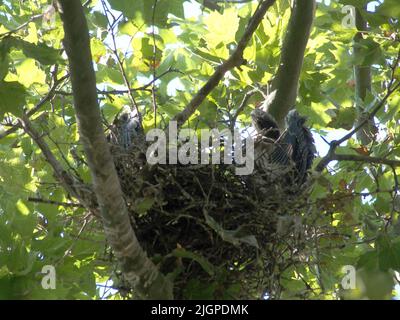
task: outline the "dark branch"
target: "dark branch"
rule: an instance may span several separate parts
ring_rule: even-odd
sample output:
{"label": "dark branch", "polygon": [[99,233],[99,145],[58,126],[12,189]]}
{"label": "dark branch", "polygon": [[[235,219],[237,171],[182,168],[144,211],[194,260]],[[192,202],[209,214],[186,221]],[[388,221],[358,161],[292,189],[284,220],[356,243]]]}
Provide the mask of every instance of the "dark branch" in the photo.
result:
{"label": "dark branch", "polygon": [[51,151],[44,139],[35,129],[27,116],[23,116],[19,121],[21,126],[32,139],[37,144],[46,160],[52,168],[56,178],[70,195],[74,197],[89,211],[96,215],[98,215],[96,207],[97,207],[93,192],[90,187],[84,184],[66,170],[62,166]]}
{"label": "dark branch", "polygon": [[38,203],[42,203],[54,205],[58,206],[69,207],[83,207],[83,205],[79,203],[76,203],[60,202],[47,199],[38,198],[32,197],[28,197],[28,201]]}
{"label": "dark branch", "polygon": [[365,156],[361,155],[338,154],[336,154],[336,153],[332,155],[331,161],[335,160],[340,161],[353,161],[369,163],[384,164],[393,167],[399,167],[400,165],[400,161],[398,160],[394,160],[376,157]]}
{"label": "dark branch", "polygon": [[373,109],[366,118],[357,125],[348,133],[338,140],[333,141],[330,143],[330,147],[326,156],[323,157],[318,164],[315,170],[320,173],[335,156],[335,151],[338,146],[349,139],[369,121],[369,119],[372,119],[376,114],[385,104],[388,98],[396,91],[400,88],[400,81],[391,88],[389,88],[387,92],[383,98]]}

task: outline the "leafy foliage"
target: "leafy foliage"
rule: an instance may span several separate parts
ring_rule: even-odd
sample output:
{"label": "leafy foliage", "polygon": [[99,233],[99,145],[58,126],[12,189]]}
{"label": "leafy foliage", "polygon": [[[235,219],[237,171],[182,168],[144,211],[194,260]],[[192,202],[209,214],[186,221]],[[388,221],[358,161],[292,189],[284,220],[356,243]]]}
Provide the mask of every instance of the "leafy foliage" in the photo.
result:
{"label": "leafy foliage", "polygon": [[[112,287],[119,290],[107,298],[126,298],[126,289],[103,234],[100,222],[80,207],[53,176],[52,171],[35,142],[21,130],[3,136],[2,132],[18,124],[17,118],[34,109],[53,87],[53,94],[30,118],[56,157],[66,168],[84,181],[90,181],[90,175],[85,161],[72,106],[73,102],[69,80],[57,82],[69,72],[62,46],[63,29],[56,11],[49,10],[49,1],[0,1],[0,299],[85,299],[102,298],[107,281],[112,279]],[[121,69],[125,71],[134,98],[142,113],[145,130],[163,126],[187,104],[223,60],[228,58],[242,34],[245,26],[258,2],[250,1],[241,4],[221,3],[219,12],[192,2],[181,0],[109,0],[88,2],[86,10],[101,108],[105,124],[109,125],[124,106],[131,103]],[[339,161],[331,165],[326,173],[318,177],[311,197],[313,205],[306,214],[319,215],[318,229],[335,228],[336,234],[315,234],[299,256],[296,264],[282,267],[279,276],[279,295],[272,298],[348,299],[359,298],[388,299],[394,297],[393,287],[399,281],[400,263],[400,200],[398,180],[399,167],[386,165]],[[400,46],[400,16],[398,0],[384,0],[373,10],[362,9],[370,0],[339,0],[326,5],[319,2],[312,33],[304,59],[298,98],[298,110],[307,117],[315,135],[336,139],[338,134],[353,127],[357,119],[354,66],[369,67],[372,75],[372,90],[361,103],[369,112],[383,96],[391,80],[400,81],[400,69],[393,69]],[[253,95],[244,109],[232,123],[241,102],[248,91],[271,80],[278,67],[281,46],[290,14],[289,1],[280,0],[273,6],[252,38],[244,54],[247,64],[228,73],[184,126],[198,130],[205,128],[239,128],[246,130],[251,126],[250,112],[263,98],[260,93]],[[339,153],[400,159],[399,104],[400,96],[397,91],[375,117],[380,132],[370,145],[363,145],[354,137],[338,148]],[[355,28],[343,28],[341,7],[348,4],[360,9],[369,26],[358,46],[357,54],[353,54],[352,47]],[[185,298],[213,298],[226,280],[224,274],[219,273],[212,284],[206,284],[191,278],[185,289]],[[216,267],[189,248],[178,248],[170,254],[178,259],[189,259],[201,265],[212,276]],[[354,265],[357,270],[357,290],[341,290],[343,265]],[[43,265],[55,265],[57,272],[57,286],[55,290],[44,290],[41,284]],[[239,284],[232,284],[222,296],[228,298],[238,296]],[[142,212],[146,212],[148,204],[142,203]]]}

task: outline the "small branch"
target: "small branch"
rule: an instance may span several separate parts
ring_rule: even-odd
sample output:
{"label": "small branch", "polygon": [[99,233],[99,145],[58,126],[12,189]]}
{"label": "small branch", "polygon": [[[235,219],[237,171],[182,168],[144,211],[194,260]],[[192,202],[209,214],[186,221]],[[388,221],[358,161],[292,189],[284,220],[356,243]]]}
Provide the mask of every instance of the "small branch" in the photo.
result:
{"label": "small branch", "polygon": [[330,147],[326,156],[323,157],[318,164],[315,170],[320,173],[327,165],[332,159],[335,155],[335,151],[338,146],[342,143],[349,139],[359,130],[371,119],[375,116],[378,111],[383,107],[387,100],[394,92],[398,90],[400,86],[400,81],[393,86],[393,88],[389,88],[387,92],[383,98],[373,109],[369,115],[354,128],[348,133],[338,140],[335,140],[330,143]]}
{"label": "small branch", "polygon": [[16,28],[14,29],[1,34],[0,35],[0,39],[4,37],[10,36],[10,35],[19,31],[26,27],[32,22],[43,17],[43,13],[41,14],[40,14],[33,16],[27,21]]}
{"label": "small branch", "polygon": [[[44,104],[48,102],[53,98],[56,93],[56,89],[58,86],[60,84],[69,77],[69,73],[61,78],[54,82],[53,86],[51,88],[44,98],[42,98],[36,106],[29,110],[26,114],[27,117],[29,117],[36,113]],[[19,122],[15,122],[10,129],[9,129],[2,133],[0,133],[0,139],[1,139],[15,132],[19,129],[21,128],[20,124]]]}
{"label": "small branch", "polygon": [[221,3],[240,4],[249,3],[253,1],[254,0],[203,0],[203,5],[208,8],[212,10],[215,10],[220,11],[222,8],[216,4]]}
{"label": "small branch", "polygon": [[242,112],[247,105],[249,99],[261,89],[256,88],[247,92],[244,97],[241,103],[237,109],[235,113],[232,118],[232,125],[234,126],[236,122],[238,117]]}
{"label": "small branch", "polygon": [[213,10],[220,11],[222,8],[215,2],[217,1],[207,0],[203,0],[203,5],[204,7],[209,9],[213,11]]}
{"label": "small branch", "polygon": [[28,197],[28,201],[38,203],[42,203],[54,205],[66,207],[83,207],[83,205],[78,203],[72,203],[60,202],[47,199],[38,198],[32,197]]}
{"label": "small branch", "polygon": [[[155,77],[150,81],[144,85],[136,88],[133,88],[120,90],[114,89],[116,90],[103,90],[97,89],[97,94],[104,95],[120,95],[129,93],[129,91],[133,92],[136,91],[145,91],[152,92],[152,89],[147,89],[151,86],[158,80],[160,79],[167,74],[173,72],[184,74],[184,73],[177,69],[171,68],[170,68],[159,75]],[[65,96],[73,96],[72,92],[59,91],[55,91],[55,94],[57,94]]]}
{"label": "small branch", "polygon": [[24,115],[19,121],[21,126],[25,131],[35,142],[37,144],[46,160],[50,165],[53,169],[56,179],[58,180],[71,196],[75,197],[79,202],[83,204],[85,208],[97,215],[95,212],[96,204],[93,191],[91,191],[90,187],[85,185],[63,168],[56,158],[43,138],[36,130],[26,115]]}
{"label": "small branch", "polygon": [[400,82],[395,83],[396,80],[395,73],[396,70],[400,61],[400,49],[397,56],[391,68],[391,78],[389,82],[387,92],[381,101],[375,106],[371,112],[367,115],[348,133],[338,140],[330,142],[330,147],[326,156],[322,158],[316,167],[316,172],[321,172],[327,165],[332,159],[335,155],[335,151],[338,146],[342,143],[349,139],[356,133],[375,116],[378,111],[383,107],[390,96],[396,91],[400,88]]}
{"label": "small branch", "polygon": [[227,60],[217,67],[214,73],[206,83],[192,99],[182,112],[177,114],[172,120],[177,122],[179,128],[183,123],[187,121],[200,105],[211,91],[216,87],[227,71],[235,67],[238,67],[245,63],[243,56],[243,52],[255,31],[261,22],[268,9],[275,3],[275,0],[266,0],[261,2],[260,2],[254,14],[251,18],[242,37],[232,54]]}
{"label": "small branch", "polygon": [[376,157],[365,156],[361,155],[340,154],[333,154],[330,160],[331,161],[335,160],[340,161],[354,161],[370,163],[382,164],[387,165],[393,167],[400,167],[400,160],[394,160]]}
{"label": "small branch", "polygon": [[367,118],[356,126],[356,127],[347,134],[337,141],[334,143],[338,146],[342,143],[350,138],[355,133],[359,130],[360,130],[363,125],[376,115],[376,114],[386,102],[387,100],[392,94],[394,92],[400,87],[400,83],[399,81],[391,90],[390,88],[384,97],[373,109]]}
{"label": "small branch", "polygon": [[115,35],[114,32],[114,27],[117,20],[113,17],[114,20],[113,23],[110,22],[107,13],[109,12],[112,16],[112,12],[108,9],[107,5],[104,0],[101,1],[110,30],[110,33],[113,45],[113,48],[110,48],[114,55],[116,59],[122,76],[125,84],[128,90],[128,96],[132,106],[132,110],[136,110],[137,115],[139,120],[139,128],[143,133],[142,117],[137,103],[132,93],[131,87],[126,72],[124,68],[123,63],[118,53]]}

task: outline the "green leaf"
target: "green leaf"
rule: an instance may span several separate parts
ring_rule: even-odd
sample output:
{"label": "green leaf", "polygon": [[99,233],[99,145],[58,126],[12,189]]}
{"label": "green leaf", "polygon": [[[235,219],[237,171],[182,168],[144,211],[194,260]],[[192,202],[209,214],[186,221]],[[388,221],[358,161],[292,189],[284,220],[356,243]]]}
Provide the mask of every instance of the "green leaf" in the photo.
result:
{"label": "green leaf", "polygon": [[376,251],[369,251],[360,256],[357,264],[357,268],[364,268],[368,270],[376,270],[378,266],[378,255]]}
{"label": "green leaf", "polygon": [[339,109],[330,109],[326,111],[331,117],[332,119],[327,125],[330,127],[337,129],[342,128],[348,130],[350,130],[353,126],[356,116],[356,112],[355,108],[345,108],[343,107]]}
{"label": "green leaf", "polygon": [[156,200],[154,197],[148,197],[139,199],[138,200],[135,204],[135,210],[141,215],[145,214],[147,211],[151,209]]}
{"label": "green leaf", "polygon": [[399,2],[396,0],[385,0],[377,9],[377,13],[380,14],[381,14],[394,19],[399,19],[400,17],[400,9]]}
{"label": "green leaf", "polygon": [[46,75],[45,74],[41,69],[36,66],[35,60],[27,58],[20,65],[16,67],[16,70],[19,77],[18,78],[19,83],[23,84],[24,86],[28,88],[29,87],[34,83],[44,84],[46,79]]}
{"label": "green leaf", "polygon": [[113,9],[121,11],[127,17],[135,19],[139,25],[142,21],[148,25],[152,25],[154,19],[154,25],[161,27],[167,27],[166,24],[168,18],[168,14],[172,14],[183,19],[184,15],[183,8],[181,0],[158,0],[154,11],[154,0],[137,0],[133,1],[129,0],[110,0],[109,3]]}
{"label": "green leaf", "polygon": [[17,116],[21,116],[23,109],[22,109],[26,102],[26,97],[27,93],[24,86],[18,82],[15,81],[11,82],[7,82],[2,80],[0,83],[0,119],[2,119],[5,113],[9,112]]}
{"label": "green leaf", "polygon": [[92,17],[94,24],[102,28],[103,29],[107,29],[108,25],[107,17],[103,14],[97,11],[94,11]]}
{"label": "green leaf", "polygon": [[209,275],[213,276],[215,273],[214,266],[205,258],[199,254],[186,250],[182,248],[176,248],[178,249],[174,249],[171,255],[181,258],[188,258],[193,260],[199,263],[205,272],[206,271]]}
{"label": "green leaf", "polygon": [[390,269],[399,270],[400,266],[400,243],[394,244],[392,242],[388,235],[380,235],[377,240],[377,248],[379,263],[379,270],[386,271]]}
{"label": "green leaf", "polygon": [[17,43],[18,47],[22,49],[23,52],[27,57],[32,58],[44,65],[50,65],[62,62],[59,51],[44,44],[43,43],[35,44],[22,40],[18,39]]}
{"label": "green leaf", "polygon": [[10,60],[9,57],[9,53],[13,40],[13,38],[7,37],[1,40],[0,41],[0,80],[3,80],[7,74],[8,73]]}
{"label": "green leaf", "polygon": [[210,48],[216,47],[220,43],[228,44],[235,41],[235,36],[239,26],[239,18],[236,11],[237,10],[231,9],[224,10],[223,15],[216,11],[214,11],[205,17],[204,21],[207,27],[208,32],[205,36],[206,41]]}
{"label": "green leaf", "polygon": [[212,217],[204,210],[204,215],[206,219],[207,224],[224,240],[238,247],[240,243],[244,243],[254,247],[259,248],[257,240],[254,235],[249,235],[243,234],[243,230],[240,226],[237,230],[226,230]]}
{"label": "green leaf", "polygon": [[360,50],[355,50],[354,61],[354,65],[369,66],[378,63],[384,63],[384,59],[382,50],[379,44],[373,40],[369,38],[365,39],[362,39],[353,45]]}

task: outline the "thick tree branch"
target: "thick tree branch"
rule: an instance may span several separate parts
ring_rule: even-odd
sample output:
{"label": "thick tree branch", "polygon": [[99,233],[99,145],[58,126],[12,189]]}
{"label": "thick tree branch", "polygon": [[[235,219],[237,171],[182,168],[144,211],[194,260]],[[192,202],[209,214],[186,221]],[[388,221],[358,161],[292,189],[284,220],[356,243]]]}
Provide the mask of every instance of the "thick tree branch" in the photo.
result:
{"label": "thick tree branch", "polygon": [[268,9],[274,4],[275,0],[266,0],[261,2],[260,2],[254,14],[251,18],[242,37],[233,53],[227,60],[217,67],[214,73],[206,83],[192,99],[182,112],[181,112],[172,119],[177,122],[178,127],[188,120],[190,116],[194,113],[210,92],[216,87],[227,71],[235,67],[239,67],[244,63],[243,52],[255,31],[261,22]]}
{"label": "thick tree branch", "polygon": [[[368,116],[365,112],[363,103],[366,99],[367,93],[371,91],[371,65],[354,65],[355,92],[357,115],[356,125],[364,121]],[[358,31],[353,39],[354,43],[353,46],[353,54],[355,58],[360,54],[363,38],[362,31],[367,31],[367,24],[365,20],[362,16],[359,9],[356,9],[356,26]],[[363,145],[368,145],[373,139],[373,137],[376,132],[376,128],[373,119],[369,119],[357,133],[356,135]]]}
{"label": "thick tree branch", "polygon": [[101,116],[97,100],[96,83],[90,48],[88,28],[80,0],[60,0],[61,8],[61,16],[64,26],[65,37],[64,42],[69,61],[74,102],[78,126],[92,177],[94,189],[97,197],[107,239],[111,245],[120,264],[125,278],[135,290],[135,294],[143,298],[158,299],[165,299],[172,298],[172,284],[160,272],[142,249],[138,241],[131,225],[121,188],[110,151],[103,130]]}
{"label": "thick tree branch", "polygon": [[295,106],[298,90],[298,84],[306,47],[310,34],[315,11],[315,0],[295,0],[283,45],[281,52],[281,57],[277,73],[272,83],[271,92],[276,91],[275,97],[272,100],[270,105],[266,106],[269,112],[276,120],[281,128],[284,128],[284,120],[289,110]]}

